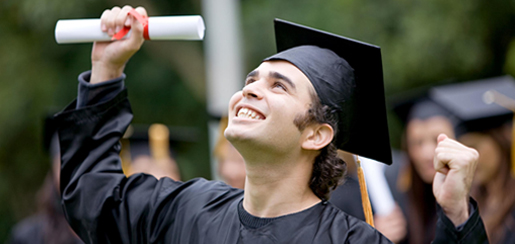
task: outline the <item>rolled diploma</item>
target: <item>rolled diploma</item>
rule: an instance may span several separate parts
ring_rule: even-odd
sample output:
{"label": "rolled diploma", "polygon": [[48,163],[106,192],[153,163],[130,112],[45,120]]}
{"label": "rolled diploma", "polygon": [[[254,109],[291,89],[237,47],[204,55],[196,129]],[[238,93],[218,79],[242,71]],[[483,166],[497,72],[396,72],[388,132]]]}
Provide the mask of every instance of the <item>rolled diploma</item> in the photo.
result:
{"label": "rolled diploma", "polygon": [[384,165],[376,161],[363,157],[359,157],[363,168],[365,173],[365,177],[367,184],[371,202],[376,214],[381,215],[387,215],[392,212],[395,207],[395,200],[394,200],[385,177],[383,167]]}
{"label": "rolled diploma", "polygon": [[[152,40],[203,40],[205,28],[202,17],[197,15],[193,16],[175,16],[149,17],[148,30],[149,38]],[[70,20],[59,20],[56,25],[55,30],[55,36],[56,42],[60,44],[69,43],[84,43],[98,41],[110,41],[111,37],[106,33],[101,31],[100,24],[100,19],[74,19]]]}

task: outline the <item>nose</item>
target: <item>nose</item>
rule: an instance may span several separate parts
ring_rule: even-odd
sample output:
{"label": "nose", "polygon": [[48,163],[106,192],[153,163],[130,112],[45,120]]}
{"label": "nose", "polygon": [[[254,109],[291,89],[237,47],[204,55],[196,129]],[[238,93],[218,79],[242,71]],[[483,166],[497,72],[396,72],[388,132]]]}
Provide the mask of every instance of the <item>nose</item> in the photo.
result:
{"label": "nose", "polygon": [[255,81],[245,86],[242,90],[243,97],[249,98],[253,98],[262,99],[263,95],[262,86],[263,81],[258,81]]}

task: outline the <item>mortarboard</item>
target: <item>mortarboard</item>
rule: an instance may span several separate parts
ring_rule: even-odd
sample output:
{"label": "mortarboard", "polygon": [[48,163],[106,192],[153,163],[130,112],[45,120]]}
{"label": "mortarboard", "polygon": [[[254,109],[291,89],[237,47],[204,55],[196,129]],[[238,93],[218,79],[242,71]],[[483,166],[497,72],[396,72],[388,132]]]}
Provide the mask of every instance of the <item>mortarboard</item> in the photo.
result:
{"label": "mortarboard", "polygon": [[[515,106],[515,79],[510,76],[502,76],[498,77],[442,86],[432,88],[429,92],[429,96],[436,102],[443,106],[453,113],[461,122],[461,124],[466,131],[486,131],[490,129],[498,127],[507,122],[514,116]],[[512,152],[511,154],[512,168],[512,174],[515,178],[515,143],[513,143],[513,139],[515,139],[515,131],[512,127]]]}
{"label": "mortarboard", "polygon": [[424,87],[420,87],[392,96],[390,103],[391,109],[400,120],[403,126],[407,126],[408,122],[414,119],[419,119],[424,120],[436,116],[442,116],[448,119],[451,123],[456,134],[460,134],[463,130],[460,119],[456,116],[448,109],[430,98],[429,93],[430,88]]}
{"label": "mortarboard", "polygon": [[386,112],[381,55],[380,48],[376,46],[282,20],[275,19],[275,34],[278,53],[264,60],[284,60],[290,62],[302,71],[312,83],[323,105],[329,105],[338,118],[338,125],[336,139],[337,147],[342,150],[379,161],[388,165],[392,163]]}
{"label": "mortarboard", "polygon": [[504,123],[512,117],[512,111],[515,107],[506,108],[495,102],[495,98],[503,95],[515,100],[515,79],[509,76],[498,77],[462,83],[440,86],[431,88],[428,95],[435,101],[446,108],[456,116],[458,117],[464,127],[469,131],[481,131],[499,126]]}
{"label": "mortarboard", "polygon": [[[263,61],[282,60],[290,62],[305,74],[313,85],[322,104],[329,106],[338,119],[338,128],[332,128],[337,131],[335,140],[338,149],[369,158],[390,165],[392,161],[386,113],[381,54],[379,47],[369,44],[315,29],[282,20],[274,20],[276,44],[278,53],[267,58]],[[363,207],[367,223],[373,226],[373,220],[371,208],[363,172],[358,159],[357,168],[361,191]]]}

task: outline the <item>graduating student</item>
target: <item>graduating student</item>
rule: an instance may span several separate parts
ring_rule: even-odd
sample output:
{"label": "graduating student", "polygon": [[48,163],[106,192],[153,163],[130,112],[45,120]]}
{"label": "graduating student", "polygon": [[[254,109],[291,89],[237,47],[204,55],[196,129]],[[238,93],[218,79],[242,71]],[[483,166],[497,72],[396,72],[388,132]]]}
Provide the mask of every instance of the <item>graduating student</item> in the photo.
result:
{"label": "graduating student", "polygon": [[[121,9],[116,7],[102,14],[102,29],[111,35],[125,25],[132,28],[132,35],[124,40],[107,43],[95,43],[92,52],[92,71],[79,75],[79,94],[78,99],[57,116],[62,154],[61,190],[65,212],[71,226],[86,243],[390,243],[387,239],[369,225],[346,214],[326,201],[330,192],[340,181],[345,171],[345,163],[337,157],[336,148],[391,164],[384,100],[380,54],[379,48],[323,32],[284,22],[276,22],[276,35],[279,53],[268,58],[248,75],[245,87],[231,98],[229,108],[229,124],[224,134],[244,158],[247,172],[244,192],[219,182],[196,179],[185,182],[174,181],[166,177],[159,180],[144,174],[137,174],[127,178],[122,172],[118,155],[120,147],[118,142],[133,117],[123,83],[123,71],[125,64],[143,43],[143,26],[126,14],[132,9],[128,6]],[[487,240],[476,205],[470,204],[468,194],[478,153],[441,134],[435,158],[435,167],[440,173],[434,182],[436,199],[440,205],[436,243],[481,242]],[[146,16],[144,8],[136,8],[139,13]]]}

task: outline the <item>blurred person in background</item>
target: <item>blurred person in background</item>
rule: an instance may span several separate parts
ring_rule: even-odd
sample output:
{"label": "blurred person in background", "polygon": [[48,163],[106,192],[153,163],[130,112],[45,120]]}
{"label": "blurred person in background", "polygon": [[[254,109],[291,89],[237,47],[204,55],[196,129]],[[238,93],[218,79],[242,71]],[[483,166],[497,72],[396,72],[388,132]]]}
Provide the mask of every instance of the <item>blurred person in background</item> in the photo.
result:
{"label": "blurred person in background", "polygon": [[458,138],[462,143],[477,150],[480,154],[478,165],[474,179],[471,195],[477,200],[479,208],[482,214],[485,226],[491,243],[515,243],[515,179],[512,173],[511,152],[511,140],[503,135],[505,128],[502,127],[512,127],[509,125],[505,125],[497,128],[493,128],[486,131],[468,133]]}
{"label": "blurred person in background", "polygon": [[138,173],[144,173],[152,175],[158,179],[164,177],[168,177],[177,180],[181,180],[179,168],[172,154],[172,150],[171,146],[172,142],[169,128],[163,124],[156,123],[149,125],[130,125],[121,141],[122,147],[120,154],[122,161],[122,165],[124,172],[127,176]]}
{"label": "blurred person in background", "polygon": [[435,207],[436,201],[433,191],[433,182],[436,173],[433,162],[438,142],[437,138],[439,134],[443,133],[455,139],[455,127],[458,123],[455,117],[446,109],[423,95],[402,102],[395,105],[394,111],[405,124],[405,129],[401,145],[406,154],[397,155],[392,166],[386,168],[385,172],[392,194],[398,205],[390,215],[384,216],[375,216],[375,227],[386,236],[396,243],[405,243],[416,244],[429,243],[434,239],[436,222],[438,218]]}
{"label": "blurred person in background", "polygon": [[60,158],[59,141],[57,137],[56,129],[51,118],[45,119],[44,134],[44,145],[46,150],[49,154],[51,163],[51,168],[47,174],[43,184],[37,193],[36,200],[38,209],[38,213],[21,221],[14,226],[11,233],[11,237],[8,243],[15,244],[78,244],[83,243],[73,231],[66,220],[63,212],[59,190]]}
{"label": "blurred person in background", "polygon": [[495,244],[499,243],[515,243],[515,161],[512,154],[513,130],[512,126],[515,107],[515,80],[510,75],[485,79],[431,88],[431,95],[438,103],[447,108],[459,118],[462,129],[466,132],[458,136],[459,141],[468,146],[476,149],[479,153],[478,165],[475,173],[471,195],[477,200],[480,212],[481,212],[490,242]]}

